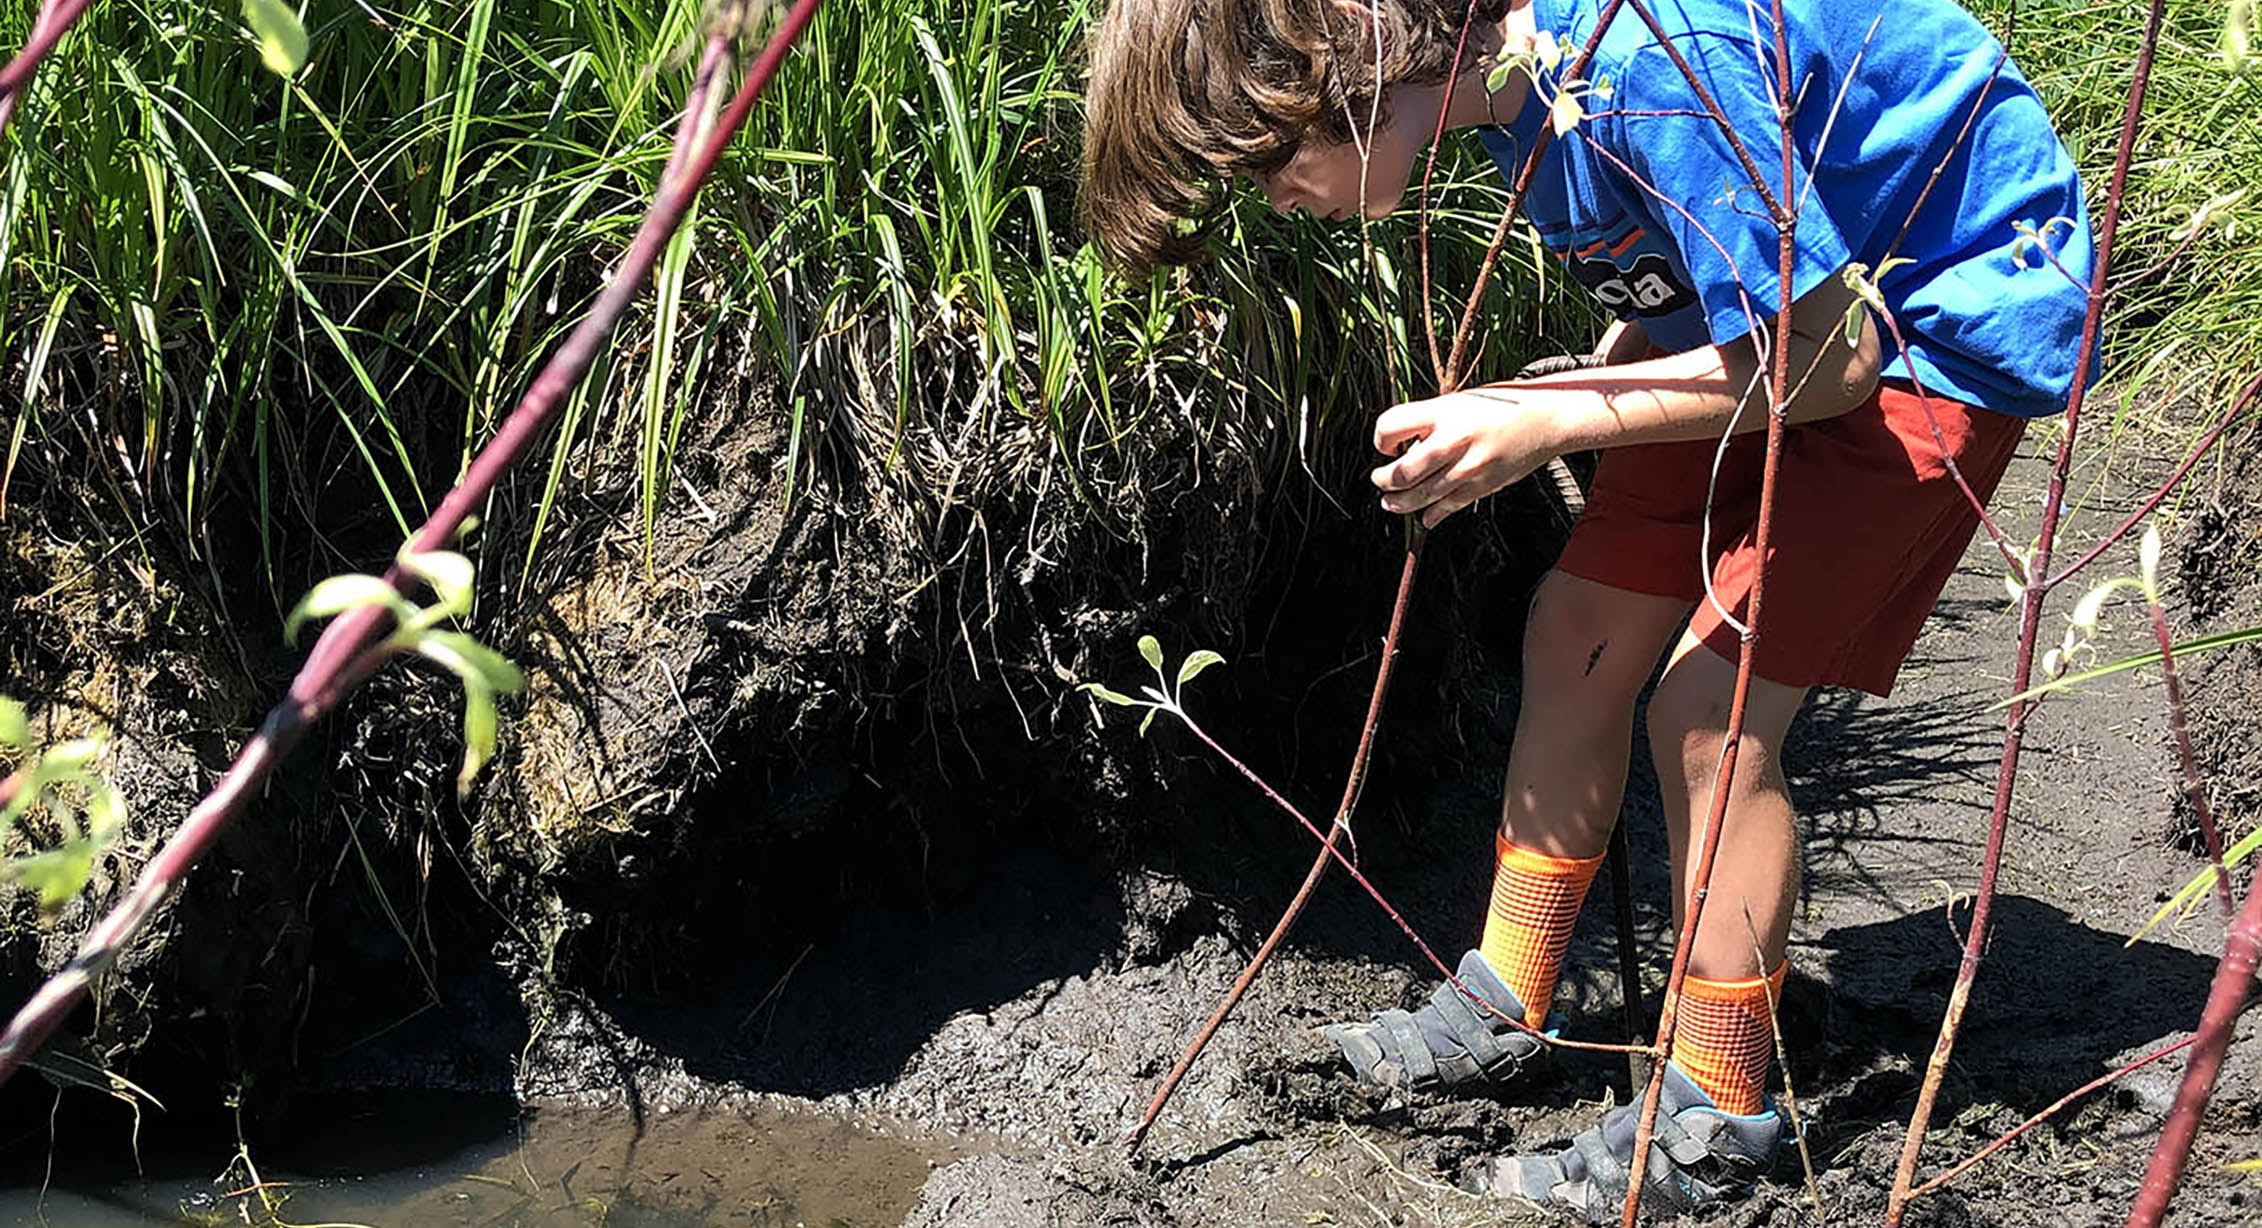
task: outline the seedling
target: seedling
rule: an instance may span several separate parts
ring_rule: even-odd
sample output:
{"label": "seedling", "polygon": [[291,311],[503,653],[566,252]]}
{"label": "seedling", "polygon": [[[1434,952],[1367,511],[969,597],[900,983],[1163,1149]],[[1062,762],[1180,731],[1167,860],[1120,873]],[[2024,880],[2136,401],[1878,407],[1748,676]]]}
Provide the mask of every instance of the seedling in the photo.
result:
{"label": "seedling", "polygon": [[439,599],[430,606],[417,606],[381,577],[364,574],[337,575],[319,583],[292,609],[285,621],[285,639],[295,643],[298,630],[309,620],[332,617],[357,608],[379,607],[391,616],[396,629],[372,651],[388,656],[414,654],[441,665],[459,678],[465,690],[464,727],[465,754],[458,776],[458,793],[467,793],[481,768],[494,755],[498,723],[494,697],[499,693],[516,694],[523,686],[523,675],[513,663],[465,633],[440,629],[440,623],[469,614],[475,570],[468,557],[448,551],[415,552],[404,546],[395,558],[401,569],[423,581]]}
{"label": "seedling", "polygon": [[1111,705],[1147,709],[1139,727],[1139,734],[1144,737],[1157,712],[1168,712],[1191,725],[1181,703],[1184,686],[1203,671],[1225,659],[1213,650],[1201,649],[1189,654],[1179,665],[1174,683],[1168,679],[1163,666],[1163,654],[1158,640],[1152,635],[1142,635],[1137,642],[1138,652],[1156,673],[1157,685],[1140,687],[1142,699],[1115,691],[1099,683],[1083,683],[1080,689]]}
{"label": "seedling", "polygon": [[0,696],[0,750],[19,763],[0,785],[0,841],[31,815],[45,816],[63,835],[55,844],[33,853],[0,861],[0,879],[36,892],[42,912],[53,913],[86,886],[95,861],[124,828],[127,811],[122,793],[93,769],[105,749],[99,737],[81,738],[37,751],[25,708],[16,700]]}

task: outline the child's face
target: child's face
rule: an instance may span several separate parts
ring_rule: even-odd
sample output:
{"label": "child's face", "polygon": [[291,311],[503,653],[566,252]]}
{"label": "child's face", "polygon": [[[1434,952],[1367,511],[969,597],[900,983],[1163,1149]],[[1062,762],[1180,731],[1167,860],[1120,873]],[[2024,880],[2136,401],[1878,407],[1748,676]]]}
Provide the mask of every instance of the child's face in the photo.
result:
{"label": "child's face", "polygon": [[[1277,171],[1250,175],[1275,210],[1285,213],[1301,209],[1323,220],[1339,220],[1361,215],[1376,220],[1395,210],[1403,200],[1416,157],[1431,131],[1422,127],[1416,91],[1392,91],[1389,122],[1375,127],[1368,157],[1363,157],[1358,142],[1334,143],[1315,138],[1306,140],[1288,164]],[[1436,104],[1433,97],[1427,117],[1434,125]]]}

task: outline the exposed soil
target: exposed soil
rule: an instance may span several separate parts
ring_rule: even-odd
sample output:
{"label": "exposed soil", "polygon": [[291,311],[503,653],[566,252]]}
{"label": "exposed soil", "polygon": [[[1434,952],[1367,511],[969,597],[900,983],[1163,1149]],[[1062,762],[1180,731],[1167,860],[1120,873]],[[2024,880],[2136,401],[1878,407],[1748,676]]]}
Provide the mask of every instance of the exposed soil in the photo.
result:
{"label": "exposed soil", "polygon": [[[865,899],[828,933],[686,993],[620,997],[581,1014],[526,1065],[525,1091],[554,1094],[627,1081],[662,1099],[717,1085],[791,1092],[849,1118],[877,1115],[988,1140],[983,1153],[938,1171],[908,1225],[1517,1224],[1545,1218],[1459,1193],[1451,1183],[1474,1158],[1565,1137],[1625,1089],[1622,1063],[1573,1053],[1531,1086],[1407,1103],[1357,1089],[1337,1070],[1315,1025],[1416,999],[1432,979],[1384,918],[1341,882],[1333,883],[1182,1091],[1137,1162],[1115,1141],[1287,895],[1304,857],[1272,812],[1213,767],[1188,768],[1167,841],[1106,850],[1067,833],[1022,832],[899,896]],[[1788,765],[1808,831],[1809,904],[1795,936],[1785,1021],[1825,1223],[1877,1215],[1920,1069],[1949,986],[1992,789],[2001,721],[1973,696],[2000,693],[2015,633],[1999,559],[1976,542],[1890,701],[1830,692],[1811,705]],[[2221,935],[2209,910],[2124,949],[2125,938],[2201,863],[2175,839],[2176,808],[2158,671],[2138,671],[2050,703],[2031,726],[1997,928],[1926,1158],[1931,1172],[2116,1062],[2177,1038],[2198,1014]],[[1428,678],[1396,701],[1435,720],[1406,723],[1396,773],[1377,781],[1361,831],[1364,865],[1420,930],[1455,951],[1477,931],[1494,785],[1513,709],[1513,634],[1469,626],[1455,685]],[[2101,1094],[1920,1206],[1917,1223],[2023,1225],[2119,1222],[2179,1072],[2170,1061]],[[2246,1024],[2173,1217],[2190,1225],[2243,1219],[2253,1188],[2221,1164],[2262,1153],[2262,1063]],[[1566,1013],[1571,1034],[1608,1039],[1619,1033],[1606,892],[1597,892],[1576,945]],[[1662,979],[1662,836],[1638,778],[1629,804],[1650,978]],[[1791,1155],[1765,1188],[1722,1223],[1815,1223]],[[2193,677],[2194,707],[2229,712],[2262,673],[2252,655],[2226,654]],[[2038,496],[2043,463],[2024,460],[1998,503],[2015,523]],[[1192,754],[1184,738],[1158,730],[1151,747],[1123,736],[1122,756]],[[2261,765],[2219,748],[2212,766],[2227,780],[2251,780]],[[2067,533],[2076,542],[2122,509],[2102,498]],[[2108,646],[2139,651],[2143,625],[2128,611]],[[2250,580],[2209,618],[2253,612]],[[1326,618],[1381,620],[1380,587],[1370,609],[1328,610]],[[1362,676],[1313,701],[1352,707]],[[1436,626],[1446,579],[1434,579],[1421,621]],[[1229,741],[1265,739],[1220,721]],[[2217,583],[2199,561],[2186,586]],[[2233,803],[2226,824],[2253,822]]]}
{"label": "exposed soil", "polygon": [[[910,1206],[905,1159],[940,1164],[906,1225],[1519,1224],[1545,1222],[1527,1209],[1486,1203],[1452,1188],[1472,1161],[1581,1128],[1612,1096],[1624,1098],[1624,1065],[1568,1053],[1529,1085],[1408,1103],[1358,1088],[1337,1067],[1317,1025],[1418,999],[1433,975],[1373,907],[1338,876],[1213,1046],[1135,1162],[1116,1143],[1174,1057],[1290,894],[1310,855],[1304,836],[1178,731],[1161,722],[1145,740],[1071,693],[1084,676],[1135,683],[1130,636],[1156,629],[1174,654],[1208,645],[1232,667],[1197,682],[1193,703],[1219,736],[1298,798],[1328,799],[1362,705],[1394,570],[1393,540],[1361,517],[1269,526],[1271,559],[1239,554],[1268,534],[1233,537],[1217,560],[1174,563],[1218,522],[1171,521],[1170,539],[1137,543],[1141,574],[1112,571],[1074,587],[1057,570],[1007,568],[1004,598],[895,588],[917,567],[840,550],[850,506],[780,515],[772,462],[780,441],[722,429],[688,471],[707,515],[666,521],[646,568],[637,542],[577,539],[543,560],[510,608],[543,612],[515,649],[551,678],[515,730],[524,778],[505,776],[468,817],[448,800],[451,712],[405,686],[365,699],[328,740],[360,783],[330,781],[321,809],[355,816],[349,844],[338,828],[284,823],[286,858],[259,847],[203,879],[212,895],[174,927],[173,950],[226,931],[245,863],[269,866],[256,937],[234,960],[153,1000],[180,1010],[211,1077],[294,1070],[295,1086],[510,1089],[551,1120],[627,1121],[654,1145],[621,1163],[622,1212],[652,1204],[640,1222],[781,1222],[757,1214],[791,1170],[805,1200],[829,1186],[903,1189],[903,1203],[858,1201],[844,1223]],[[1975,880],[2001,729],[1976,696],[2002,692],[2015,630],[1993,551],[1976,542],[1890,701],[1825,693],[1804,717],[1787,765],[1806,825],[1809,904],[1795,935],[1784,1026],[1809,1123],[1822,1223],[1879,1211]],[[2110,1065],[2179,1036],[2198,1017],[2221,924],[2207,908],[2124,949],[2126,935],[2201,864],[2173,779],[2158,670],[2057,699],[2031,724],[1996,935],[1927,1154],[1932,1171]],[[1551,522],[1527,490],[1461,520],[1431,548],[1412,644],[1358,832],[1364,865],[1413,924],[1450,957],[1477,933],[1493,815],[1515,704],[1519,621]],[[2180,1069],[2172,1060],[2100,1095],[1920,1206],[1919,1223],[2023,1226],[2119,1222]],[[2204,474],[2184,519],[2181,617],[2194,632],[2262,622],[2256,525],[2235,495],[2251,487],[2252,447]],[[2193,662],[2187,678],[2220,815],[2238,833],[2256,823],[2262,655],[2248,648]],[[2249,1021],[2233,1051],[2174,1222],[2241,1220],[2261,1193],[2222,1162],[2262,1155],[2262,1060]],[[1620,1033],[1608,895],[1598,890],[1575,945],[1563,1009],[1572,1035],[1614,1040]],[[1653,1002],[1663,974],[1663,837],[1638,753],[1627,812]],[[798,1107],[800,1123],[877,1126],[911,1150],[740,1132],[749,1099]],[[1802,1225],[1816,1220],[1789,1155],[1760,1193],[1719,1223]],[[2024,459],[1997,505],[2022,524],[2039,494],[2043,465]],[[17,1097],[11,1140],[44,1135],[45,1097]],[[2132,609],[2115,621],[2105,654],[2141,651],[2144,627]],[[2068,543],[2116,519],[2122,501],[2093,498]],[[213,999],[204,982],[247,984],[251,996]],[[93,1134],[123,1138],[121,1108]]]}

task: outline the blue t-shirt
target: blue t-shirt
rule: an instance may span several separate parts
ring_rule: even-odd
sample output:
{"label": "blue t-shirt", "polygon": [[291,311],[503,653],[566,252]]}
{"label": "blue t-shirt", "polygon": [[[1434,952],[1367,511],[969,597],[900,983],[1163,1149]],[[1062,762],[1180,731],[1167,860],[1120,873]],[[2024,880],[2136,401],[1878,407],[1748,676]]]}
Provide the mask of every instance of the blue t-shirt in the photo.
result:
{"label": "blue t-shirt", "polygon": [[[1798,103],[1791,121],[1798,185],[1794,298],[1856,261],[1876,270],[1889,250],[1910,260],[1877,281],[1925,388],[2006,414],[2033,417],[2062,411],[2073,372],[2094,252],[2077,172],[2029,84],[2000,54],[1997,40],[1951,0],[1901,0],[1885,9],[1825,0],[1784,0],[1786,39]],[[1614,19],[1585,76],[1594,91],[1577,95],[1588,117],[1548,148],[1524,208],[1543,242],[1609,308],[1670,352],[1729,342],[1775,319],[1779,262],[1777,234],[1740,161],[1651,30],[1628,5]],[[1668,38],[1705,84],[1773,192],[1781,194],[1781,133],[1769,85],[1776,73],[1769,3],[1741,0],[1646,0]],[[1550,98],[1599,18],[1596,0],[1531,0],[1536,24],[1564,44],[1563,62],[1544,77]],[[1512,182],[1549,112],[1539,89],[1510,125],[1479,130],[1488,151]],[[2056,264],[2028,243],[2019,260],[2019,224],[2045,232]],[[1887,378],[1907,374],[1890,336],[1880,329]],[[1944,158],[1946,166],[1920,206],[1918,199]]]}

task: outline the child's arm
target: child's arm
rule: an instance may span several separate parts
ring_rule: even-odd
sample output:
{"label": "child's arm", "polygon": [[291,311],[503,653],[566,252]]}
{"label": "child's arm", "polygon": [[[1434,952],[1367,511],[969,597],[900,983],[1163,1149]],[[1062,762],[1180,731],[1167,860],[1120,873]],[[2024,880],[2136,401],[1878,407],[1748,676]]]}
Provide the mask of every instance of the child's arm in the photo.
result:
{"label": "child's arm", "polygon": [[[1372,472],[1386,510],[1423,512],[1428,525],[1524,476],[1554,456],[1573,450],[1713,438],[1725,432],[1764,429],[1767,377],[1748,338],[1727,345],[1516,383],[1488,386],[1395,407],[1377,420],[1376,447],[1397,459]],[[1865,327],[1857,345],[1846,345],[1842,326],[1854,294],[1834,275],[1793,303],[1790,369],[1793,392],[1786,417],[1791,424],[1838,416],[1864,401],[1876,384],[1880,356],[1874,327]]]}

